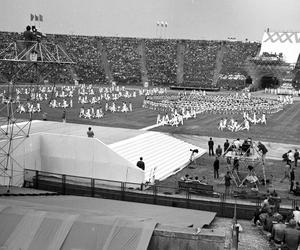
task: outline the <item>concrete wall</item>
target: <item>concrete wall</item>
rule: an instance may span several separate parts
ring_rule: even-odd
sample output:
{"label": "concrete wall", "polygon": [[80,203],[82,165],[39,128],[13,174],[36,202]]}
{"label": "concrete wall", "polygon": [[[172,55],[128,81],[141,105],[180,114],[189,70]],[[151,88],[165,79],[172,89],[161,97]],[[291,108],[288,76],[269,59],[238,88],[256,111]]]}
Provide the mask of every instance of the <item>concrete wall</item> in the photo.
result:
{"label": "concrete wall", "polygon": [[142,183],[144,179],[144,172],[121,157],[100,141],[96,139],[66,135],[42,134],[40,143],[41,149],[41,170],[51,172],[93,178],[109,180],[133,182],[138,183]]}
{"label": "concrete wall", "polygon": [[195,234],[196,229],[171,228],[167,228],[164,226],[160,226],[155,229],[152,236],[147,250],[200,250],[220,250],[225,248],[225,232],[218,231],[214,231],[207,229],[202,229],[199,234]]}

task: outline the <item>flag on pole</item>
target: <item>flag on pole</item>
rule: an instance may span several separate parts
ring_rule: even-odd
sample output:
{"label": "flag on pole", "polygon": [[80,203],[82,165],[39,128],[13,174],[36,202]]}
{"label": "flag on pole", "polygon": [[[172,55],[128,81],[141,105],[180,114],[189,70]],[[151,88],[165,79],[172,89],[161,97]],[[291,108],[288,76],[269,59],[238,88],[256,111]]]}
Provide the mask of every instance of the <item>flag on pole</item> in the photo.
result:
{"label": "flag on pole", "polygon": [[39,21],[39,18],[36,14],[35,17],[35,21]]}
{"label": "flag on pole", "polygon": [[34,15],[32,14],[30,14],[30,21],[33,21],[34,19]]}
{"label": "flag on pole", "polygon": [[43,15],[40,14],[39,17],[39,21],[42,22],[43,22]]}

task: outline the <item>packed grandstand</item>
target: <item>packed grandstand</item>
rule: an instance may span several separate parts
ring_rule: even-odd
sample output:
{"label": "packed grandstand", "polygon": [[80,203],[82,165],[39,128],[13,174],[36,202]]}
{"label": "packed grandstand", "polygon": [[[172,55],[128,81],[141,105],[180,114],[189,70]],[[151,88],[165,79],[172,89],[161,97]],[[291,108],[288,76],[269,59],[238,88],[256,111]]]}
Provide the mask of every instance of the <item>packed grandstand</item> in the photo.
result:
{"label": "packed grandstand", "polygon": [[[49,82],[66,83],[72,79],[78,79],[80,83],[90,84],[107,83],[114,81],[120,84],[134,85],[144,81],[148,82],[154,86],[161,86],[180,85],[207,88],[218,88],[226,90],[241,89],[245,87],[245,80],[248,75],[245,69],[245,62],[247,58],[257,56],[261,47],[260,43],[253,42],[246,42],[187,40],[126,38],[116,37],[101,37],[66,35],[54,35],[48,34],[44,41],[47,42],[61,44],[76,64],[73,69],[63,71],[58,69],[55,73],[48,77]],[[23,39],[23,34],[8,32],[0,32],[0,50],[3,50],[12,42]],[[29,71],[16,81],[32,82],[32,72]],[[7,65],[1,63],[2,71],[0,80],[5,81],[8,77],[4,74],[9,74],[9,70],[3,70]]]}

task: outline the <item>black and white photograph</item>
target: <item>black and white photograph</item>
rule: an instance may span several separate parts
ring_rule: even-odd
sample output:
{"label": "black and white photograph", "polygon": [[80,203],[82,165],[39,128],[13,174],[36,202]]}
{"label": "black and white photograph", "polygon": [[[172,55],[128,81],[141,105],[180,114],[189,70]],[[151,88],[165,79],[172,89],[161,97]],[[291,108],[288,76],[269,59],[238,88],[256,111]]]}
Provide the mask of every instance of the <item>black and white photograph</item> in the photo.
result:
{"label": "black and white photograph", "polygon": [[300,0],[40,0],[0,0],[0,250],[222,250],[300,250],[300,245],[300,77]]}

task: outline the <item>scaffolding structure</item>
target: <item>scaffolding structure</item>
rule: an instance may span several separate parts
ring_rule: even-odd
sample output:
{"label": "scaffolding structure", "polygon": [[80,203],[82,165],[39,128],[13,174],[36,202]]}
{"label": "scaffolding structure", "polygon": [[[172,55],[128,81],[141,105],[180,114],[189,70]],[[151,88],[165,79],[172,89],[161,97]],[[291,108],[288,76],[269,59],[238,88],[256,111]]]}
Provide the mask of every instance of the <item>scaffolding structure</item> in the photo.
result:
{"label": "scaffolding structure", "polygon": [[[49,75],[55,73],[56,68],[69,67],[75,63],[60,45],[41,41],[21,41],[11,42],[6,48],[0,51],[0,65],[2,69],[1,77],[5,82],[0,95],[1,100],[0,103],[0,185],[7,186],[7,192],[9,192],[11,186],[20,186],[23,184],[24,168],[22,164],[15,158],[14,153],[19,146],[29,137],[30,133],[32,118],[32,113],[20,116],[17,111],[20,104],[27,104],[35,103],[40,86]],[[17,90],[19,86],[15,82],[28,72],[32,75],[32,82],[25,87],[30,89],[28,96],[19,96]]]}
{"label": "scaffolding structure", "polygon": [[[256,169],[262,169],[263,175],[263,184],[266,185],[267,181],[265,167],[265,162],[262,155],[257,146],[255,142],[250,141],[247,149],[244,151],[235,147],[234,142],[230,145],[223,155],[226,159],[227,163],[227,169],[229,172],[232,180],[238,188],[243,187],[245,181],[250,179],[257,180],[257,182],[260,182],[257,176]],[[239,170],[234,166],[234,162],[235,158],[239,164]],[[247,173],[242,179],[240,173]]]}

